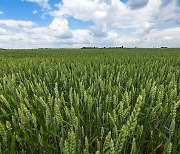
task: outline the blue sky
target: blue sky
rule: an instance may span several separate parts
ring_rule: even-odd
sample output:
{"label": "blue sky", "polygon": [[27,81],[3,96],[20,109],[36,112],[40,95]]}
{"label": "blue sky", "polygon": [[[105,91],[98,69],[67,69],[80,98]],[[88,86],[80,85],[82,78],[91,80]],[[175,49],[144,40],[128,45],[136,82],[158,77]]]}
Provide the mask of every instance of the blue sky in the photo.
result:
{"label": "blue sky", "polygon": [[136,46],[143,47],[158,47],[163,46],[176,47],[180,47],[180,5],[179,0],[0,0],[0,48],[27,48],[50,47],[71,47],[94,46],[123,46],[132,47]]}
{"label": "blue sky", "polygon": [[[6,19],[21,20],[30,21],[28,20],[35,22],[40,26],[44,26],[50,24],[52,19],[52,17],[48,15],[47,14],[46,18],[43,18],[43,14],[47,13],[46,12],[46,10],[36,3],[29,2],[18,0],[1,0],[0,3],[0,10],[4,12],[3,13],[0,17],[0,19]],[[54,0],[51,0],[52,7],[55,4],[52,2],[58,1]],[[33,11],[38,11],[38,13],[37,14],[33,14]]]}

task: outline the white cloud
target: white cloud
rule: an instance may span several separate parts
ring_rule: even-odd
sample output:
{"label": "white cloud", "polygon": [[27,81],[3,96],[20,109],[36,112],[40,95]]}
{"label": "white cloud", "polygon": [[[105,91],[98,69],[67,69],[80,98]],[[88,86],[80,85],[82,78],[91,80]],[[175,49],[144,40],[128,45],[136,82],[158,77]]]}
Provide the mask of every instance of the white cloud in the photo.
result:
{"label": "white cloud", "polygon": [[[180,18],[180,6],[178,6],[176,0],[171,0],[166,4],[164,4],[162,3],[161,4],[159,14],[157,17],[158,21],[161,22],[172,22],[170,21],[178,22]],[[162,4],[163,4],[163,6],[162,8]],[[163,2],[165,1],[161,1]]]}
{"label": "white cloud", "polygon": [[47,41],[47,43],[49,42],[58,41],[62,39],[67,39],[72,37],[72,33],[69,28],[68,28],[66,19],[56,18],[55,18],[50,25],[46,27],[42,27],[28,28],[27,27],[22,29],[23,30],[22,32],[30,38],[32,39],[30,40],[36,39],[40,40],[36,42],[39,42],[41,40]]}
{"label": "white cloud", "polygon": [[63,0],[62,3],[57,4],[58,10],[50,12],[50,14],[55,17],[61,17],[67,15],[84,21],[88,21],[90,20],[94,22],[96,26],[90,27],[90,29],[93,35],[98,37],[106,37],[108,32],[115,28],[135,28],[137,33],[139,33],[142,35],[148,34],[152,29],[154,29],[160,25],[170,22],[180,22],[180,11],[178,12],[180,9],[177,5],[177,0],[172,0],[166,4],[166,8],[160,8],[165,2],[162,0],[129,0],[127,4],[125,4],[118,0],[105,0],[107,1],[101,0]]}
{"label": "white cloud", "polygon": [[168,36],[164,36],[163,39],[163,40],[167,41],[172,40],[172,37]]}
{"label": "white cloud", "polygon": [[49,0],[21,0],[24,1],[31,2],[39,4],[40,6],[46,9],[50,9],[51,8],[49,4],[48,3]]}
{"label": "white cloud", "polygon": [[60,9],[57,11],[51,12],[52,15],[57,17],[60,16],[64,15],[66,14],[85,21],[92,19],[92,14],[96,11],[98,7],[97,3],[93,0],[94,1],[88,0],[63,0],[62,3],[60,3],[56,6]]}
{"label": "white cloud", "polygon": [[99,10],[95,12],[94,15],[95,17],[99,19],[104,18],[107,16],[107,12],[105,11],[99,11]]}
{"label": "white cloud", "polygon": [[86,21],[92,20],[100,29],[99,30],[103,27],[107,27],[107,29],[110,29],[114,27],[122,27],[124,28],[133,27],[140,23],[145,21],[148,22],[158,10],[158,1],[160,4],[160,0],[149,0],[149,2],[146,7],[140,10],[132,10],[129,8],[123,3],[118,0],[113,0],[106,2],[105,0],[105,2],[101,0],[63,0],[62,2],[57,5],[59,9],[59,10],[51,12],[51,16],[52,15],[56,17],[60,17],[66,15],[73,16],[73,17],[81,20]]}
{"label": "white cloud", "polygon": [[66,19],[62,18],[55,18],[52,22],[49,27],[52,32],[53,34],[54,32],[54,36],[57,36],[65,38],[67,37],[71,37],[72,35],[70,30],[68,26],[68,21]]}
{"label": "white cloud", "polygon": [[[125,28],[128,27],[133,27],[141,23],[142,22],[148,22],[152,23],[152,22],[156,23],[160,21],[175,20],[180,18],[180,11],[178,14],[178,11],[180,8],[176,5],[177,1],[175,0],[171,0],[171,2],[167,4],[167,8],[160,8],[160,7],[163,2],[162,0],[131,0],[126,4],[125,4],[118,0],[110,0],[106,1],[100,0],[63,0],[62,3],[57,4],[58,10],[54,11],[50,13],[52,16],[59,17],[66,15],[73,16],[73,17],[81,20],[86,21],[92,20],[95,24],[98,22],[105,23],[108,27],[108,29],[112,27],[121,27]],[[130,10],[129,5],[138,6],[140,6],[145,3],[145,4],[147,4],[142,7],[138,7],[134,10]]]}
{"label": "white cloud", "polygon": [[0,11],[0,15],[4,14],[4,12]]}
{"label": "white cloud", "polygon": [[34,9],[33,14],[38,14],[38,12],[39,11],[35,10]]}
{"label": "white cloud", "polygon": [[0,29],[0,35],[6,35],[7,31],[5,29],[1,28]]}
{"label": "white cloud", "polygon": [[0,26],[4,26],[14,28],[18,28],[20,26],[27,27],[31,27],[35,24],[31,21],[27,21],[17,20],[0,20]]}
{"label": "white cloud", "polygon": [[166,46],[175,47],[179,47],[180,43],[180,27],[177,27],[173,28],[169,28],[162,30],[154,30],[150,32],[147,36],[142,39],[142,42],[144,46]]}
{"label": "white cloud", "polygon": [[[27,48],[50,47],[71,47],[94,46],[122,46],[122,45],[130,47],[138,46],[141,47],[151,47],[155,46],[156,47],[165,46],[174,47],[172,46],[178,47],[180,40],[180,27],[166,29],[164,30],[159,30],[155,29],[151,31],[143,37],[139,37],[136,33],[128,35],[119,35],[114,31],[107,32],[107,36],[100,39],[96,36],[92,35],[90,30],[72,30],[66,34],[62,33],[63,28],[56,26],[56,21],[54,21],[52,25],[47,27],[36,28],[36,27],[32,28],[28,27],[22,29],[17,32],[3,29],[0,29],[0,47],[7,48]],[[64,23],[62,19],[61,23]],[[64,29],[68,27],[64,26]]]}
{"label": "white cloud", "polygon": [[148,4],[149,0],[129,0],[127,4],[129,8],[130,7],[132,9],[137,9],[142,8],[146,6]]}

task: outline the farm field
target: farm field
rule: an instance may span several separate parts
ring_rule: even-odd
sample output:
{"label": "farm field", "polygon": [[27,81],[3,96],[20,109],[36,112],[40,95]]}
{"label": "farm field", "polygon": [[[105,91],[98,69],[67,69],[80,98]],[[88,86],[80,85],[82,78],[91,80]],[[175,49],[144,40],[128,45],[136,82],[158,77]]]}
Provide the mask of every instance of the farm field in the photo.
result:
{"label": "farm field", "polygon": [[0,50],[0,153],[42,153],[83,154],[94,153],[99,154],[103,153],[108,154],[143,154],[147,153],[158,154],[162,153],[169,154],[176,154],[180,153],[180,49],[50,49],[42,50],[38,49],[36,50]]}

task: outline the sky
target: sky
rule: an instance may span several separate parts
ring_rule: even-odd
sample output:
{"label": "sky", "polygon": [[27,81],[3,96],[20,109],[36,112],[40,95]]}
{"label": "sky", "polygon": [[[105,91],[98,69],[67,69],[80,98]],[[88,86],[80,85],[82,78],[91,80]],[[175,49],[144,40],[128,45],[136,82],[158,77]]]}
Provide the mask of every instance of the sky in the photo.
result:
{"label": "sky", "polygon": [[163,46],[174,47],[180,47],[180,0],[0,0],[0,48],[77,48],[85,46],[107,47],[114,46],[137,47],[159,47]]}

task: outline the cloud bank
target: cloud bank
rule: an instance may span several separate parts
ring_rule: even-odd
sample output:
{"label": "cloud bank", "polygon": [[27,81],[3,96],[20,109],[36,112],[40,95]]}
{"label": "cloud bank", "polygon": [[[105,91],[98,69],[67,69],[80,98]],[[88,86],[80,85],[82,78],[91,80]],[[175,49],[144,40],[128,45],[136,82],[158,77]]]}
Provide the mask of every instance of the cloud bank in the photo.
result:
{"label": "cloud bank", "polygon": [[[54,9],[50,9],[48,12],[52,18],[52,22],[47,26],[40,27],[31,21],[7,20],[0,20],[0,47],[9,48],[26,48],[49,47],[71,47],[94,46],[123,46],[132,47],[136,46],[143,47],[158,47],[163,46],[176,47],[180,46],[180,0],[130,0],[125,3],[118,0],[63,0],[56,4]],[[86,29],[70,29],[68,18],[71,17],[86,22],[90,21],[94,23]],[[30,2],[34,2],[38,4],[43,8],[51,8],[47,0],[25,0]]]}

